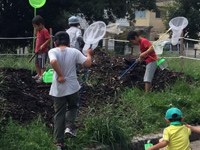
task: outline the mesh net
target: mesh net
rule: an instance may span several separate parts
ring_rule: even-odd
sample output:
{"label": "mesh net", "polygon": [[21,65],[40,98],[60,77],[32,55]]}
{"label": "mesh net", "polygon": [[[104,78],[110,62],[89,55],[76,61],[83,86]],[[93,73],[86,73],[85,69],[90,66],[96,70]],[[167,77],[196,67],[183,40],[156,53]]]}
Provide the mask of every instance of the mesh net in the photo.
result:
{"label": "mesh net", "polygon": [[163,40],[159,41],[155,44],[154,43],[153,47],[157,55],[161,55],[163,53],[163,49],[165,42],[166,41],[161,41]]}
{"label": "mesh net", "polygon": [[97,22],[96,22],[90,25],[86,30],[83,36],[83,39],[86,44],[92,44],[96,43],[101,39],[103,38],[106,32],[106,24],[104,22],[100,21],[99,21]]}
{"label": "mesh net", "polygon": [[188,20],[184,17],[178,17],[171,19],[169,23],[169,25],[172,30],[172,32],[173,32],[171,41],[173,45],[176,45],[178,42],[181,35],[182,31],[188,24]]}
{"label": "mesh net", "polygon": [[39,8],[43,6],[46,2],[46,0],[29,0],[30,5],[35,8]]}
{"label": "mesh net", "polygon": [[121,31],[120,27],[119,29],[119,24],[115,23],[114,23],[107,25],[106,29],[107,28],[106,30],[108,33],[120,35],[118,34],[123,33],[123,31]]}
{"label": "mesh net", "polygon": [[105,23],[101,21],[98,21],[94,23],[89,26],[86,30],[83,36],[83,39],[85,43],[83,50],[83,54],[86,54],[87,50],[90,46],[92,43],[92,49],[95,49],[97,47],[99,40],[101,40],[104,36],[106,32],[106,25]]}

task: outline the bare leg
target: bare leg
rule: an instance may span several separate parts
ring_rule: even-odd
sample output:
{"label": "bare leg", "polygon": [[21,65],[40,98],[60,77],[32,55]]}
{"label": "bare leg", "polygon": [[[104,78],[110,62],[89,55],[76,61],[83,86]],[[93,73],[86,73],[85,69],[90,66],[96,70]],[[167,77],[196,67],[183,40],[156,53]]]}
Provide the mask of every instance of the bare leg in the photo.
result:
{"label": "bare leg", "polygon": [[35,64],[36,71],[39,76],[41,76],[41,70],[38,64]]}
{"label": "bare leg", "polygon": [[41,77],[43,74],[46,70],[47,69],[41,69]]}
{"label": "bare leg", "polygon": [[149,82],[145,82],[145,93],[147,93],[151,91],[151,83]]}

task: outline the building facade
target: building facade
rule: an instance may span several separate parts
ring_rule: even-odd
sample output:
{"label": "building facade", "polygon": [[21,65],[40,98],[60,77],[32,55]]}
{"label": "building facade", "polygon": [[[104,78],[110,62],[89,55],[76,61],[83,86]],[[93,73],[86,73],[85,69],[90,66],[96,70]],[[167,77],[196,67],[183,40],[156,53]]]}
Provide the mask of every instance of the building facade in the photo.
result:
{"label": "building facade", "polygon": [[136,19],[135,26],[136,30],[142,31],[143,29],[146,33],[146,38],[147,38],[152,41],[157,40],[159,38],[160,34],[164,33],[165,29],[165,27],[164,23],[162,19],[162,12],[165,12],[166,5],[172,1],[170,0],[157,0],[157,2],[156,4],[158,8],[158,11],[154,12],[155,11],[143,10],[139,10],[135,11],[135,21]]}

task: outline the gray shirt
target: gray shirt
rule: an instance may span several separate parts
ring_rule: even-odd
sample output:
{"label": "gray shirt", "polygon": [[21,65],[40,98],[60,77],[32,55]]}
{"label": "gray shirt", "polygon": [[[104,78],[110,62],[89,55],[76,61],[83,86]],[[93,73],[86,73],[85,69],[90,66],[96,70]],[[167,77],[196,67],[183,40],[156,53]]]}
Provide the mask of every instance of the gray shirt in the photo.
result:
{"label": "gray shirt", "polygon": [[51,86],[49,95],[51,95],[55,97],[62,97],[68,95],[70,95],[76,92],[81,88],[77,79],[76,68],[76,64],[83,64],[87,59],[80,51],[74,48],[71,48],[67,47],[66,49],[62,50],[61,49],[57,47],[50,50],[48,53],[50,60],[50,61],[55,60],[57,60],[58,63],[66,80],[64,83],[59,83],[57,79],[57,74],[54,70],[52,85]]}

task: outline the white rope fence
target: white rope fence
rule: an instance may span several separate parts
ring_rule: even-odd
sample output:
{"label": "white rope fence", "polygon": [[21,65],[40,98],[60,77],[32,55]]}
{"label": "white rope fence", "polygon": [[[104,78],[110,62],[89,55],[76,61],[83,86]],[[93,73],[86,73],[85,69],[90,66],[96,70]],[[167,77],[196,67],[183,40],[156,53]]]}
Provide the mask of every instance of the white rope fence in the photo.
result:
{"label": "white rope fence", "polygon": [[[20,39],[18,40],[29,39],[33,39],[37,37],[0,37],[0,40],[13,40]],[[126,43],[130,41],[126,40],[122,40],[110,38],[103,38],[103,40],[110,40],[120,42],[126,42]],[[198,42],[200,42],[200,40],[192,39],[190,38],[180,37],[180,40],[182,38],[186,40]],[[54,37],[53,35],[52,37]]]}
{"label": "white rope fence", "polygon": [[[0,40],[15,40],[19,39],[17,40],[30,39],[34,39],[35,38],[36,40],[36,37],[0,37]],[[110,38],[103,38],[103,40],[110,40],[120,42],[126,42],[126,43],[130,41],[126,40],[121,40]],[[54,37],[53,35],[52,37]]]}
{"label": "white rope fence", "polygon": [[27,54],[0,54],[0,56],[28,56],[33,54],[29,53]]}
{"label": "white rope fence", "polygon": [[[184,38],[184,40],[195,41],[196,42],[200,42],[200,40],[193,39],[189,38]],[[181,38],[183,38],[182,36]]]}
{"label": "white rope fence", "polygon": [[[0,40],[17,40],[32,39],[36,39],[36,37],[0,37]],[[110,38],[104,38],[101,40],[107,40],[119,42],[129,43],[129,41],[127,40],[122,40]],[[0,56],[8,56],[14,55],[18,56],[16,55],[24,56],[33,55],[31,54],[0,54]],[[196,58],[194,58],[183,56],[179,56],[181,57],[164,57],[167,58],[183,58],[195,60],[200,60],[200,59]],[[197,42],[200,42],[200,40],[193,39],[184,37],[180,37],[180,39],[183,38],[185,40]],[[53,35],[52,37],[54,37]]]}
{"label": "white rope fence", "polygon": [[14,40],[21,39],[19,40],[26,39],[33,39],[37,37],[0,37],[1,40]]}
{"label": "white rope fence", "polygon": [[163,57],[167,59],[169,59],[167,58],[172,59],[183,58],[187,59],[196,60],[200,60],[200,59],[196,58],[188,57],[184,56],[181,56],[177,57]]}

